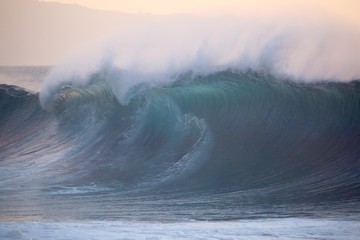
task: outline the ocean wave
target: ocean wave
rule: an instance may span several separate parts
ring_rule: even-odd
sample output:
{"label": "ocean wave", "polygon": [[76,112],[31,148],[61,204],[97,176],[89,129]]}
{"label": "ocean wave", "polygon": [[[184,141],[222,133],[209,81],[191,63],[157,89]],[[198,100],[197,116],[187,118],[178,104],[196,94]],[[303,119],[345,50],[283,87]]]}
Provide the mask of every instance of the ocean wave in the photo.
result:
{"label": "ocean wave", "polygon": [[279,79],[271,75],[257,72],[240,73],[229,70],[203,75],[183,74],[171,83],[154,85],[135,85],[130,92],[128,103],[123,105],[102,73],[91,75],[92,80],[83,86],[75,86],[70,83],[61,85],[46,103],[52,114],[40,108],[39,96],[11,86],[0,85],[2,118],[1,119],[1,165],[9,170],[1,179],[1,186],[11,188],[19,185],[44,188],[85,186],[95,184],[102,189],[115,189],[119,191],[143,193],[162,192],[201,192],[231,194],[244,194],[261,199],[265,198],[281,201],[300,201],[351,200],[358,201],[359,195],[360,178],[359,174],[360,96],[360,84],[356,81],[345,83],[326,82],[318,83],[297,83]]}

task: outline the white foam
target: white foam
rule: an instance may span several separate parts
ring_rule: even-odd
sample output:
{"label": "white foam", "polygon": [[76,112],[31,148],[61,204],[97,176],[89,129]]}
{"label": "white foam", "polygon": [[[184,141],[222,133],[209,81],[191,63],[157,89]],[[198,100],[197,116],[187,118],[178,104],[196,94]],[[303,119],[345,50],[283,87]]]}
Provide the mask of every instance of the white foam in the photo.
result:
{"label": "white foam", "polygon": [[4,223],[0,224],[0,238],[5,239],[50,239],[54,240],[67,239],[77,240],[90,239],[104,240],[133,239],[279,239],[353,239],[357,239],[360,234],[360,221],[319,219],[293,218],[283,218],[281,219],[272,219],[248,220],[225,222],[190,222],[170,223],[148,222],[131,222],[109,221],[87,222],[64,222],[42,223]]}

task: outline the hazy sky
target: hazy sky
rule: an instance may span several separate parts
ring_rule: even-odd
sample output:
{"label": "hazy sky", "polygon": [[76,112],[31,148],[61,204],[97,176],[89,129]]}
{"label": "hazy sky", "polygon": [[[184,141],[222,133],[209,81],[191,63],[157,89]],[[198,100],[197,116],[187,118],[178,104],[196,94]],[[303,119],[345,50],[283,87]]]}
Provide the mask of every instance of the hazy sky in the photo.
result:
{"label": "hazy sky", "polygon": [[92,8],[104,10],[114,10],[123,12],[134,13],[170,14],[179,13],[190,13],[198,15],[225,15],[230,14],[237,15],[252,14],[256,11],[259,15],[264,14],[272,14],[283,11],[297,9],[304,11],[310,9],[328,12],[350,19],[354,21],[359,21],[360,0],[270,0],[184,0],[111,0],[44,0],[49,1],[76,4],[86,6]]}
{"label": "hazy sky", "polygon": [[[259,48],[259,41],[266,45],[262,50],[281,41],[274,40],[277,34],[277,26],[286,26],[306,25],[308,29],[294,32],[302,35],[294,39],[306,47],[306,51],[300,50],[299,53],[307,52],[316,53],[310,48],[315,46],[312,42],[306,43],[307,39],[320,42],[330,29],[336,29],[328,39],[328,46],[344,46],[358,46],[358,37],[360,30],[360,0],[354,0],[245,0],[106,0],[0,0],[0,65],[52,65],[62,61],[69,55],[82,49],[108,39],[114,39],[114,35],[121,35],[117,41],[123,48],[119,54],[138,57],[138,50],[145,46],[149,49],[153,48],[147,39],[153,39],[154,45],[174,31],[173,36],[180,33],[175,29],[185,29],[179,39],[187,39],[173,46],[174,52],[169,52],[169,56],[183,45],[191,46],[192,42],[198,41],[206,42],[205,36],[198,36],[196,41],[194,37],[198,32],[206,32],[206,37],[217,34],[218,30],[224,30],[229,36],[218,40],[219,44],[228,38],[239,46],[245,46],[244,40],[255,44],[249,48]],[[210,16],[241,16],[235,20],[209,22],[205,25],[203,15]],[[161,30],[154,26],[152,30],[147,26],[160,23],[168,25]],[[285,32],[281,35],[281,40],[287,42],[294,34],[285,39]],[[354,53],[354,49],[337,51]],[[346,34],[338,34],[340,28],[345,30]],[[194,16],[172,14],[186,13]],[[179,40],[168,39],[173,43]],[[281,49],[285,49],[288,45],[283,45]],[[332,52],[334,57],[340,54]],[[257,50],[253,52],[262,56]],[[323,26],[316,28],[317,23]],[[161,47],[168,43],[160,43]],[[248,26],[254,23],[256,27]],[[138,42],[138,38],[145,42]],[[322,42],[318,46],[325,46]],[[270,42],[265,44],[267,38]],[[126,37],[128,42],[123,42]],[[112,10],[112,12],[100,10]]]}

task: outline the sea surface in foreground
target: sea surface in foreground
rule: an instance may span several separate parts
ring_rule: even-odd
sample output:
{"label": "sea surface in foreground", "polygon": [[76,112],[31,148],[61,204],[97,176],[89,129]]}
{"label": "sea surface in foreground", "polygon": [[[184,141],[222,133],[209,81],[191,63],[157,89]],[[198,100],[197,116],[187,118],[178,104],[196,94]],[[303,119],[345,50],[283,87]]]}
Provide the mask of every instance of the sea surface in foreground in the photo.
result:
{"label": "sea surface in foreground", "polygon": [[0,236],[4,239],[22,239],[27,240],[44,239],[63,240],[67,239],[76,240],[90,239],[97,240],[143,239],[217,239],[325,239],[351,239],[355,240],[359,238],[360,232],[360,221],[351,220],[318,219],[296,218],[281,218],[279,219],[265,219],[236,221],[216,222],[188,222],[166,223],[142,222],[101,221],[61,222],[21,223],[4,223],[0,225]]}

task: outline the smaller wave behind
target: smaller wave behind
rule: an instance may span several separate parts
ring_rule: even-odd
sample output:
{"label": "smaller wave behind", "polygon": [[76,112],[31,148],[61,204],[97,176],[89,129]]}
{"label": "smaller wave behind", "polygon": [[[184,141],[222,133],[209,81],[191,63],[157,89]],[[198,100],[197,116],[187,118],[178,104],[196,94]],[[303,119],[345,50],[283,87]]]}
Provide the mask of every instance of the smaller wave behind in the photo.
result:
{"label": "smaller wave behind", "polygon": [[22,132],[30,129],[27,128],[27,124],[31,124],[38,115],[42,110],[38,103],[38,97],[36,94],[29,92],[23,88],[11,85],[0,84],[0,98],[1,100],[0,105],[1,117],[0,115],[1,133],[1,137],[2,141],[0,145],[3,147],[12,142],[17,142],[11,139],[16,138],[21,139],[20,135],[22,136],[27,134]]}

